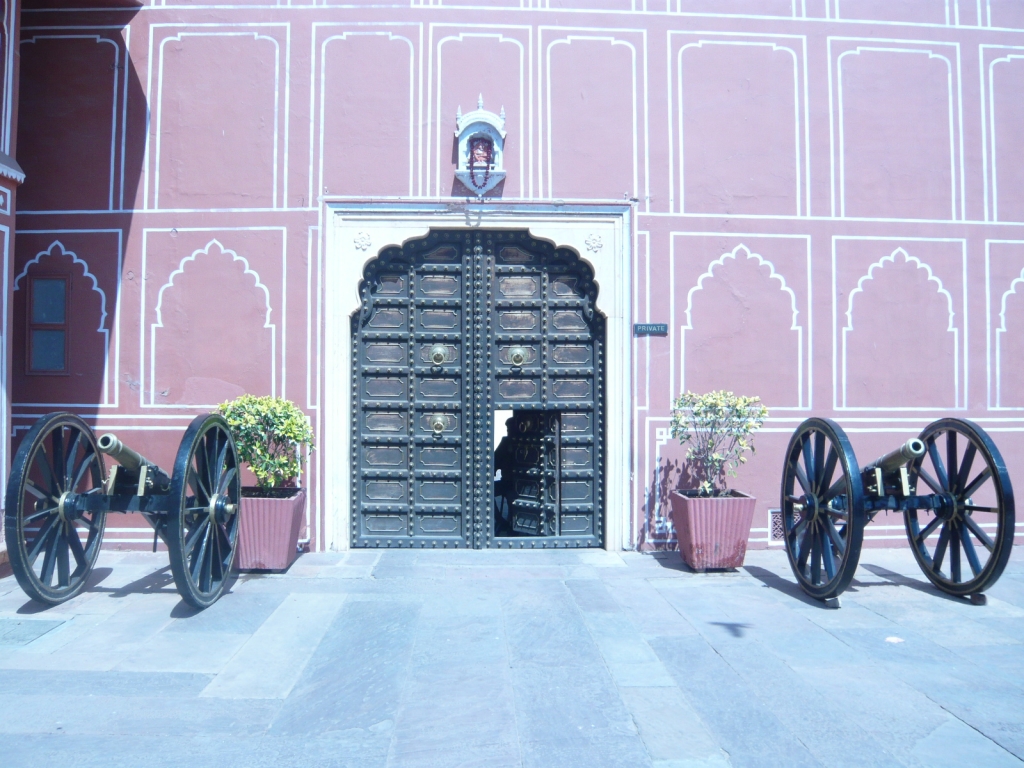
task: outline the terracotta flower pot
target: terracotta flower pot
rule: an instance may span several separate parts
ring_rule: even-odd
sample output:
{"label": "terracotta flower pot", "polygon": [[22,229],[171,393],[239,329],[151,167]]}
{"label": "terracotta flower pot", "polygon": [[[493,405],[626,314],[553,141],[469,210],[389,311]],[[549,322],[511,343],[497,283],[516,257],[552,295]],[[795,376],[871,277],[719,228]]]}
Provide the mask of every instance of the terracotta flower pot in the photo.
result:
{"label": "terracotta flower pot", "polygon": [[754,497],[734,491],[729,496],[715,497],[700,497],[684,492],[675,491],[671,495],[671,514],[677,535],[680,553],[687,565],[695,571],[735,568],[742,566],[744,559],[756,502]]}
{"label": "terracotta flower pot", "polygon": [[291,497],[275,498],[244,496],[240,499],[238,542],[235,567],[240,570],[286,570],[297,557],[297,545],[299,533],[304,517],[306,498],[305,489],[299,488]]}

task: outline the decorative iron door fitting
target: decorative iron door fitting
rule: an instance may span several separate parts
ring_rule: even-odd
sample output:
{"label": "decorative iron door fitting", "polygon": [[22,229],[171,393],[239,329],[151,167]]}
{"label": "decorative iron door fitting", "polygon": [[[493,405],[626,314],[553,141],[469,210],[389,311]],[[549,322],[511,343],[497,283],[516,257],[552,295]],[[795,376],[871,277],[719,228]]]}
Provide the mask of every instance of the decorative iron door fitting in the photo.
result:
{"label": "decorative iron door fitting", "polygon": [[[386,250],[366,266],[361,287],[362,309],[353,319],[353,499],[352,536],[353,546],[506,547],[599,546],[602,540],[603,318],[593,310],[597,292],[591,269],[573,252],[533,238],[526,231],[435,231],[422,239]],[[494,454],[495,412],[513,411],[496,463]]]}

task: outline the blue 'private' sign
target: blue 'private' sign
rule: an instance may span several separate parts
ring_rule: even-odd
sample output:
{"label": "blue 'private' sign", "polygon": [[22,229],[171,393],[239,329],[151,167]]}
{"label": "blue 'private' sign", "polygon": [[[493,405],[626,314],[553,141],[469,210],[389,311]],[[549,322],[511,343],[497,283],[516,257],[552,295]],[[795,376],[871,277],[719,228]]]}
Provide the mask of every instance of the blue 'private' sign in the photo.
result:
{"label": "blue 'private' sign", "polygon": [[638,323],[633,325],[634,336],[648,336],[652,335],[661,336],[667,336],[668,332],[668,325],[659,323]]}

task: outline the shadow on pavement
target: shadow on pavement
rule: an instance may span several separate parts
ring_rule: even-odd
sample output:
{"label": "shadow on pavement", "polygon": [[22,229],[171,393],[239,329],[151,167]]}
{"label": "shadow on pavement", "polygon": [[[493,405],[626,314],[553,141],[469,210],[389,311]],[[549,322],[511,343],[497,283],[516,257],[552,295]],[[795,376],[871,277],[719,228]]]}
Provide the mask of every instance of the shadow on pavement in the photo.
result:
{"label": "shadow on pavement", "polygon": [[[965,602],[966,598],[950,595],[936,588],[929,581],[919,581],[880,566],[861,562],[860,567],[864,568],[879,577],[885,579],[895,585],[908,587],[927,594],[940,597],[955,602]],[[863,585],[868,587],[881,585]]]}
{"label": "shadow on pavement", "polygon": [[806,594],[798,584],[783,578],[773,572],[758,566],[748,565],[742,568],[765,586],[771,588],[808,605],[827,610],[825,603]]}
{"label": "shadow on pavement", "polygon": [[[107,567],[95,568],[91,571],[84,587],[83,592],[88,592],[99,591],[95,588],[112,573],[112,569]],[[51,606],[30,599],[16,610],[17,614],[26,615],[40,613],[59,606]]]}
{"label": "shadow on pavement", "polygon": [[722,627],[728,631],[733,637],[740,638],[745,637],[745,630],[753,628],[753,625],[744,623],[730,622],[719,622],[709,622],[709,624]]}

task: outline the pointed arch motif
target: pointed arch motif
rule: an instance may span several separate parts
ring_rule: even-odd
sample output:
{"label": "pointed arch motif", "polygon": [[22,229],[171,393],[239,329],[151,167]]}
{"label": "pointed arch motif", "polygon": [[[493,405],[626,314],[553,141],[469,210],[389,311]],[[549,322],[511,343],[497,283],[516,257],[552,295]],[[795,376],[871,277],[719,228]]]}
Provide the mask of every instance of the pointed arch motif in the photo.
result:
{"label": "pointed arch motif", "polygon": [[[70,259],[73,268],[69,275],[73,283],[83,279],[91,292],[95,293],[99,303],[99,311],[95,331],[102,338],[96,342],[102,348],[102,374],[96,369],[97,387],[102,390],[102,395],[95,398],[95,405],[108,406],[117,404],[116,384],[111,395],[111,327],[108,321],[107,294],[100,285],[97,276],[93,273],[87,260],[68,248],[61,240],[55,239],[45,248],[39,251],[26,262],[13,281],[12,294],[21,290],[21,281],[29,275],[33,267],[44,265],[46,259]],[[51,405],[55,402],[37,392],[28,398],[34,402],[17,403],[28,405],[42,404]],[[76,396],[66,392],[62,395],[51,394],[62,399],[61,405],[71,406],[67,398],[74,400]],[[69,298],[69,322],[75,317],[74,293]],[[95,359],[99,359],[100,349],[90,350],[89,355],[95,355]],[[93,313],[89,312],[84,319],[91,320]],[[92,376],[92,370],[85,374],[88,379]],[[46,403],[34,403],[41,399]],[[84,372],[79,369],[79,376]]]}
{"label": "pointed arch motif", "polygon": [[184,274],[188,265],[196,263],[200,256],[210,256],[213,248],[221,254],[231,257],[232,263],[240,262],[243,268],[243,276],[251,277],[255,283],[254,288],[263,294],[263,328],[270,331],[271,350],[270,361],[270,394],[276,397],[276,349],[277,343],[276,324],[271,322],[272,309],[269,289],[261,280],[259,273],[252,269],[247,259],[233,250],[227,248],[215,237],[202,248],[194,251],[180,261],[177,268],[170,273],[167,280],[158,291],[155,309],[155,321],[150,325],[149,396],[149,405],[157,404],[157,352],[157,330],[165,327],[163,315],[165,292],[174,287],[176,279]]}
{"label": "pointed arch motif", "polygon": [[[105,341],[109,343],[109,329],[105,327],[107,315],[106,304],[106,293],[99,286],[98,280],[89,268],[88,262],[78,256],[75,252],[67,250],[60,240],[54,240],[47,249],[39,252],[29,261],[25,265],[14,281],[13,291],[20,291],[20,282],[27,274],[30,268],[34,265],[40,264],[42,258],[50,256],[60,256],[71,257],[73,264],[83,266],[83,277],[91,280],[92,290],[99,294],[101,303],[101,312],[97,329],[98,333],[104,334]],[[59,249],[59,253],[55,253],[55,249]]]}
{"label": "pointed arch motif", "polygon": [[[875,279],[880,270],[884,269],[887,264],[895,266],[897,256],[902,255],[904,263],[916,265],[916,269],[924,271],[927,281],[935,285],[936,293],[945,298],[948,320],[945,330],[952,335],[953,345],[953,365],[952,369],[954,402],[952,407],[960,407],[961,401],[959,378],[960,363],[959,359],[960,339],[955,317],[952,295],[944,286],[940,278],[935,275],[930,265],[911,255],[902,247],[898,247],[890,254],[871,264],[866,273],[859,278],[856,288],[850,292],[845,313],[846,323],[842,330],[842,360],[841,364],[842,408],[855,407],[848,404],[848,364],[849,334],[854,331],[854,302],[858,294],[864,293],[866,285]],[[885,410],[886,406],[871,406]],[[909,407],[893,406],[902,410]],[[928,408],[950,406],[936,405]]]}
{"label": "pointed arch motif", "polygon": [[740,257],[756,262],[756,268],[767,267],[769,271],[768,280],[777,282],[779,290],[789,297],[790,325],[786,330],[795,332],[797,337],[796,354],[796,403],[787,407],[805,408],[804,375],[804,328],[800,322],[796,294],[788,285],[783,275],[777,272],[773,263],[761,255],[750,250],[744,243],[740,243],[732,251],[724,253],[709,264],[707,268],[687,294],[686,308],[684,312],[685,323],[681,328],[681,355],[680,390],[684,392],[687,388],[686,376],[687,360],[686,353],[687,333],[695,330],[692,317],[695,295],[705,289],[705,281],[715,277],[715,271],[726,265],[727,259],[738,263]]}
{"label": "pointed arch motif", "polygon": [[1019,277],[1013,280],[1007,290],[1003,293],[1000,304],[999,325],[996,331],[995,353],[996,369],[995,383],[996,387],[995,404],[996,408],[1009,407],[1023,407],[1024,403],[1017,403],[1009,405],[1003,403],[1002,388],[1003,375],[1002,370],[1002,351],[1003,343],[1006,339],[1007,326],[1006,319],[1007,303],[1011,295],[1016,295],[1020,286],[1024,283],[1024,269],[1022,269]]}

